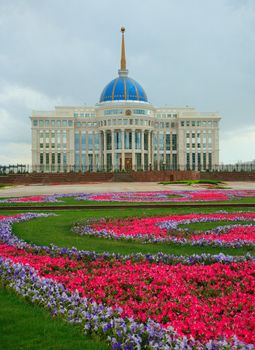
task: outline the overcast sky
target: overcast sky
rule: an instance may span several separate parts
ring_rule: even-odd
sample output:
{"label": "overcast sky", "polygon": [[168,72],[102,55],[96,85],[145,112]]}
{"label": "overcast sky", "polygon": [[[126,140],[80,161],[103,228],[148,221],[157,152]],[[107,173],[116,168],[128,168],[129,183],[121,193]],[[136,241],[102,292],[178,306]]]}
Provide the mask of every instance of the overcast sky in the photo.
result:
{"label": "overcast sky", "polygon": [[224,163],[255,160],[255,0],[130,0],[126,1],[114,0],[42,0],[0,0],[0,164],[19,163],[31,163],[31,129],[29,117],[32,109],[52,110],[55,105],[95,105],[105,85],[117,75],[120,58],[121,25],[126,26],[126,44],[127,64],[131,77],[135,78],[144,88],[151,103],[157,106],[181,107],[188,105],[196,108],[200,111],[210,112],[217,111],[222,117],[220,128],[220,161]]}

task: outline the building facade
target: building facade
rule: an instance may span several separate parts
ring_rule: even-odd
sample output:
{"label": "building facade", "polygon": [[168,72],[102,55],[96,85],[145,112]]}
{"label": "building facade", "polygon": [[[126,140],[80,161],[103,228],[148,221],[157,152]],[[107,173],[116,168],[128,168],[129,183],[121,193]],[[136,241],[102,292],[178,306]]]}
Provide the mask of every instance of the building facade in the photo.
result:
{"label": "building facade", "polygon": [[147,96],[142,86],[129,76],[126,67],[124,33],[125,29],[121,28],[122,34],[121,57],[121,63],[117,78],[113,80],[104,88],[99,101],[94,107],[80,106],[56,107],[51,111],[33,111],[31,116],[32,128],[32,167],[34,171],[54,172],[77,171],[102,171],[157,170],[210,170],[219,164],[219,125],[220,117],[218,113],[201,113],[190,107],[178,108],[165,107],[161,108],[155,107],[148,101]]}

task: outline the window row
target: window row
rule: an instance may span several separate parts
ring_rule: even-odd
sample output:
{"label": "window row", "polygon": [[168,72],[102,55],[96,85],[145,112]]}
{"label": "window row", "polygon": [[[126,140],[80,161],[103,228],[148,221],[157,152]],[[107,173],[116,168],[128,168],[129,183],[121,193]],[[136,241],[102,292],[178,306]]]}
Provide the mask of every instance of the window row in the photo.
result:
{"label": "window row", "polygon": [[189,120],[185,121],[181,121],[181,126],[184,127],[184,126],[188,127],[192,126],[193,127],[200,127],[200,126],[204,127],[208,127],[217,126],[218,124],[218,122],[216,121],[202,121],[194,120],[190,121],[192,120]]}
{"label": "window row", "polygon": [[35,127],[39,125],[41,127],[72,127],[73,125],[73,121],[71,120],[39,120],[35,119],[34,121],[33,119],[33,126],[35,126]]}
{"label": "window row", "polygon": [[189,171],[189,169],[194,170],[204,170],[211,169],[212,167],[212,153],[193,153],[191,154],[187,153],[186,156],[186,167]]}
{"label": "window row", "polygon": [[95,117],[96,115],[96,113],[95,112],[89,113],[78,112],[74,112],[73,116],[76,118],[79,117],[83,118],[84,117]]}

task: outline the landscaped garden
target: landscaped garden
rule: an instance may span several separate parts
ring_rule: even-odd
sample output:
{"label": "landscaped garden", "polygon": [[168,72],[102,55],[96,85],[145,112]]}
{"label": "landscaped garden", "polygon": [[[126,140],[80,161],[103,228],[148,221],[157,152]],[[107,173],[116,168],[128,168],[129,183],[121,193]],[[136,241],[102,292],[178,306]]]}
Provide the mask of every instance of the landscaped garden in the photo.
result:
{"label": "landscaped garden", "polygon": [[194,203],[205,203],[209,202],[214,203],[244,203],[255,203],[255,190],[233,190],[229,189],[219,190],[207,190],[202,189],[198,190],[171,190],[147,192],[119,192],[97,193],[75,193],[46,195],[40,195],[27,197],[5,198],[0,198],[0,205],[32,205],[64,205],[85,204],[89,205],[94,204],[100,205],[100,203],[110,205],[118,203],[118,204],[135,203],[139,204],[146,203],[173,203],[177,204]]}
{"label": "landscaped garden", "polygon": [[[35,326],[33,319],[51,335],[45,348],[60,349],[70,348],[101,349],[253,349],[255,342],[255,226],[255,210],[251,208],[197,208],[188,207],[170,208],[142,208],[94,209],[51,211],[42,208],[33,213],[15,211],[15,206],[9,202],[10,208],[2,212],[0,219],[0,300],[3,305],[0,321],[9,337],[0,338],[0,348],[13,349],[19,333],[23,328],[22,347],[28,349],[43,348],[42,330]],[[139,195],[130,193],[90,195],[51,196],[54,200],[109,201],[165,202],[166,193],[150,192]],[[254,191],[225,191],[219,200],[220,192],[214,190],[215,196],[209,191],[203,191],[203,198],[200,191],[166,194],[170,200],[193,201],[229,201],[254,197]],[[31,327],[26,330],[21,318],[24,313]],[[11,314],[16,320],[7,328],[7,323]],[[41,202],[52,203],[47,196]],[[32,333],[35,340],[31,341]]]}

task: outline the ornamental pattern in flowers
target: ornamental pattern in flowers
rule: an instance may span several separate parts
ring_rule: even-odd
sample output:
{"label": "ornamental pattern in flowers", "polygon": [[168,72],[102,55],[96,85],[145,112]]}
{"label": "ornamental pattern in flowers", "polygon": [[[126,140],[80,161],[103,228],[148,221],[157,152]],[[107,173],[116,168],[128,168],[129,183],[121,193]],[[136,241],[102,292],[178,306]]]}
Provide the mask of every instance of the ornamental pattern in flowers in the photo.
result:
{"label": "ornamental pattern in flowers", "polygon": [[[81,235],[94,235],[100,237],[115,239],[129,239],[138,240],[142,242],[172,242],[178,244],[207,245],[230,247],[255,246],[255,212],[226,213],[222,213],[196,214],[175,215],[167,216],[141,218],[115,219],[103,219],[93,222],[88,222],[87,224],[79,223],[74,226],[73,231]],[[183,229],[178,226],[196,223],[217,222],[226,221],[233,222],[235,225],[221,226],[205,232],[200,231],[196,232],[192,231],[187,228]],[[244,222],[244,224],[235,224],[239,222]],[[250,224],[246,224],[247,221],[253,222]]]}
{"label": "ornamental pattern in flowers", "polygon": [[143,192],[127,192],[105,193],[90,194],[82,193],[59,194],[49,195],[45,195],[29,197],[7,198],[9,199],[0,200],[0,203],[43,203],[47,202],[51,203],[58,202],[62,202],[61,198],[73,198],[80,201],[94,201],[127,202],[195,202],[218,201],[232,200],[249,197],[255,197],[255,190],[200,190],[180,191],[176,190],[177,191],[165,191]]}
{"label": "ornamental pattern in flowers", "polygon": [[89,254],[85,260],[85,254],[76,250],[53,247],[40,247],[28,244],[14,236],[10,229],[12,223],[36,217],[48,216],[46,214],[25,214],[9,217],[2,217],[0,223],[0,264],[0,277],[3,283],[31,300],[47,307],[54,314],[61,315],[74,323],[82,323],[86,332],[98,333],[101,337],[106,337],[113,349],[233,349],[253,349],[255,342],[255,286],[254,263],[253,259],[228,257],[221,256],[222,262],[213,262],[209,265],[198,264],[198,259],[190,260],[191,264],[185,265],[179,262],[173,265],[159,261],[116,256]]}

